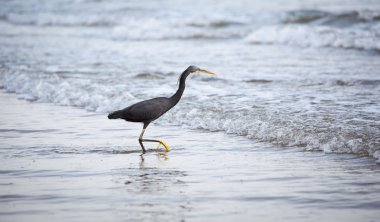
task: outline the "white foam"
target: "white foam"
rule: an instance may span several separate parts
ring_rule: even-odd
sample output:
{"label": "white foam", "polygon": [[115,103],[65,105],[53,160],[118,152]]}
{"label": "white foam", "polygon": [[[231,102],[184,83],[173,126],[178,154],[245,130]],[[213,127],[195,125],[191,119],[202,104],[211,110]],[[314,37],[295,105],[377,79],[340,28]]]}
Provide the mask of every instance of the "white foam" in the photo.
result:
{"label": "white foam", "polygon": [[[229,21],[212,20],[210,17],[197,26],[188,25],[186,20],[172,20],[166,19],[166,20],[154,18],[147,18],[143,20],[139,19],[130,19],[123,21],[121,25],[116,26],[112,29],[111,38],[125,40],[125,39],[134,40],[156,40],[179,39],[212,39],[242,37],[245,30],[241,30],[228,27]],[[224,26],[222,25],[226,24],[224,28],[219,28],[218,25]],[[207,27],[211,25],[211,28]],[[204,29],[207,28],[207,31]]]}
{"label": "white foam", "polygon": [[244,39],[248,42],[256,44],[283,44],[294,45],[304,47],[326,47],[347,48],[351,48],[371,50],[380,50],[380,30],[375,28],[372,30],[350,29],[342,29],[325,26],[315,26],[293,25],[288,25],[284,26],[267,26],[257,29]]}
{"label": "white foam", "polygon": [[47,12],[41,12],[34,14],[28,14],[8,13],[6,17],[7,21],[13,24],[22,25],[50,26],[112,26],[116,24],[118,19],[116,16],[111,16],[107,15],[107,17],[102,15],[74,14],[63,14]]}
{"label": "white foam", "polygon": [[375,127],[365,126],[355,126],[335,124],[327,124],[317,118],[309,117],[303,117],[296,115],[288,115],[277,110],[272,110],[268,109],[262,110],[257,110],[253,109],[249,110],[231,111],[225,108],[219,107],[228,107],[226,104],[218,106],[214,104],[207,104],[203,103],[199,105],[186,106],[182,105],[183,108],[176,107],[175,111],[167,113],[160,122],[164,124],[170,124],[181,125],[193,129],[203,129],[213,131],[223,131],[229,134],[234,134],[248,137],[255,140],[277,144],[284,146],[296,146],[305,147],[306,150],[320,150],[326,153],[351,153],[374,156],[376,158],[380,157],[372,155],[379,149],[379,142],[373,138],[380,135],[380,130]]}
{"label": "white foam", "polygon": [[104,37],[116,40],[156,40],[179,39],[212,39],[242,37],[246,34],[246,29],[242,28],[243,22],[232,20],[210,17],[206,17],[202,19],[196,18],[185,18],[147,17],[142,18],[131,16],[126,16],[123,14],[113,14],[111,15],[78,13],[76,14],[57,14],[49,12],[40,12],[38,13],[26,14],[10,13],[6,14],[4,19],[5,23],[1,24],[6,29],[4,33],[11,34],[20,34],[20,31],[26,30],[24,34],[37,34],[41,35],[46,34],[47,30],[52,32],[55,35],[60,35],[54,29],[66,29],[66,33],[74,36],[83,35],[87,36],[89,35],[94,36],[97,32],[103,39]]}
{"label": "white foam", "polygon": [[[111,87],[107,87],[101,84],[88,80],[61,78],[56,75],[39,75],[38,79],[35,75],[25,74],[22,72],[14,72],[4,75],[0,75],[1,85],[3,87],[9,92],[18,93],[20,98],[32,101],[53,103],[66,106],[72,106],[85,108],[86,110],[98,112],[105,112],[110,110],[109,107],[122,108],[120,105],[128,101],[136,101],[135,97],[128,93],[125,85],[114,85]],[[125,93],[120,94],[121,90]]]}

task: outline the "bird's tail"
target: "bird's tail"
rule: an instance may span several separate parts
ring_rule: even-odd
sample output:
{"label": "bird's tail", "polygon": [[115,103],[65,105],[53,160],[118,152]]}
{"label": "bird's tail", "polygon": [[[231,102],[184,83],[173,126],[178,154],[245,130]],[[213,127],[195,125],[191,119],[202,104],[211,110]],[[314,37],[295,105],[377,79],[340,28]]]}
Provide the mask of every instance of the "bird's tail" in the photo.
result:
{"label": "bird's tail", "polygon": [[117,111],[115,111],[111,113],[108,115],[108,119],[117,119],[121,117],[121,111],[119,110]]}

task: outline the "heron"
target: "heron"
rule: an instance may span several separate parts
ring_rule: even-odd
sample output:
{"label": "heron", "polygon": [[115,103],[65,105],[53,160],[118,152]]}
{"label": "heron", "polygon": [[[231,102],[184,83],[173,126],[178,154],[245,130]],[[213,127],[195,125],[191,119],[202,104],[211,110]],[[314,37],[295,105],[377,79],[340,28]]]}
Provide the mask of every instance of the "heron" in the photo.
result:
{"label": "heron", "polygon": [[144,139],[143,136],[148,125],[152,122],[160,117],[172,108],[178,103],[182,96],[185,89],[185,83],[186,79],[190,74],[194,73],[215,74],[215,73],[202,69],[196,66],[190,66],[180,75],[179,82],[179,86],[176,92],[170,97],[159,97],[147,100],[145,100],[129,106],[123,109],[112,112],[108,115],[108,119],[122,119],[129,122],[139,122],[143,123],[143,128],[138,140],[140,145],[142,149],[143,154],[146,153],[146,150],[143,143],[148,142],[158,143],[157,150],[162,144],[167,152],[171,151],[167,143],[162,140],[152,139]]}

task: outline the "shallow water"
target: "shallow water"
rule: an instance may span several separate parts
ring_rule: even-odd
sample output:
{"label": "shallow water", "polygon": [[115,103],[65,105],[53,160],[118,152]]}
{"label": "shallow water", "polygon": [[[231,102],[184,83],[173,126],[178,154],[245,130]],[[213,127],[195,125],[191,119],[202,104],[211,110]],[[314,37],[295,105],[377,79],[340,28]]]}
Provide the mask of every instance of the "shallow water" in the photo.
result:
{"label": "shallow water", "polygon": [[149,126],[146,137],[163,138],[172,146],[172,151],[165,156],[156,152],[149,152],[141,158],[137,137],[141,128],[140,124],[127,124],[121,121],[109,121],[102,115],[95,115],[82,110],[45,104],[36,104],[20,101],[12,96],[1,94],[1,131],[0,156],[1,160],[0,183],[1,221],[53,220],[58,221],[163,221],[225,221],[253,219],[263,221],[291,220],[296,221],[378,221],[380,202],[380,168],[371,158],[345,154],[327,155],[321,152],[305,152],[298,148],[283,148],[260,143],[254,143],[243,137],[227,136],[223,133],[214,133],[154,125]]}

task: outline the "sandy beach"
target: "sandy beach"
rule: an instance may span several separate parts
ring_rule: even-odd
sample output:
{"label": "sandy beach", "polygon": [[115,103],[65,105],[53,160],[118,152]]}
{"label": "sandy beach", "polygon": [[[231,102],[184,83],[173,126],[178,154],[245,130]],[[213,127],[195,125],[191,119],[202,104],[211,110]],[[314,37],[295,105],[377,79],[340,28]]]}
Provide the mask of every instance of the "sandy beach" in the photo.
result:
{"label": "sandy beach", "polygon": [[321,152],[306,152],[299,148],[283,148],[254,142],[243,137],[198,131],[175,127],[152,125],[146,134],[153,138],[165,138],[173,150],[165,156],[152,151],[141,157],[137,138],[142,125],[118,121],[109,121],[106,116],[87,112],[79,109],[48,104],[34,103],[18,100],[16,96],[2,93],[0,97],[1,132],[0,155],[1,160],[0,183],[1,221],[136,221],[225,221],[242,220],[271,221],[285,220],[292,221],[377,221],[379,217],[380,168],[372,158],[347,155],[325,154]]}

